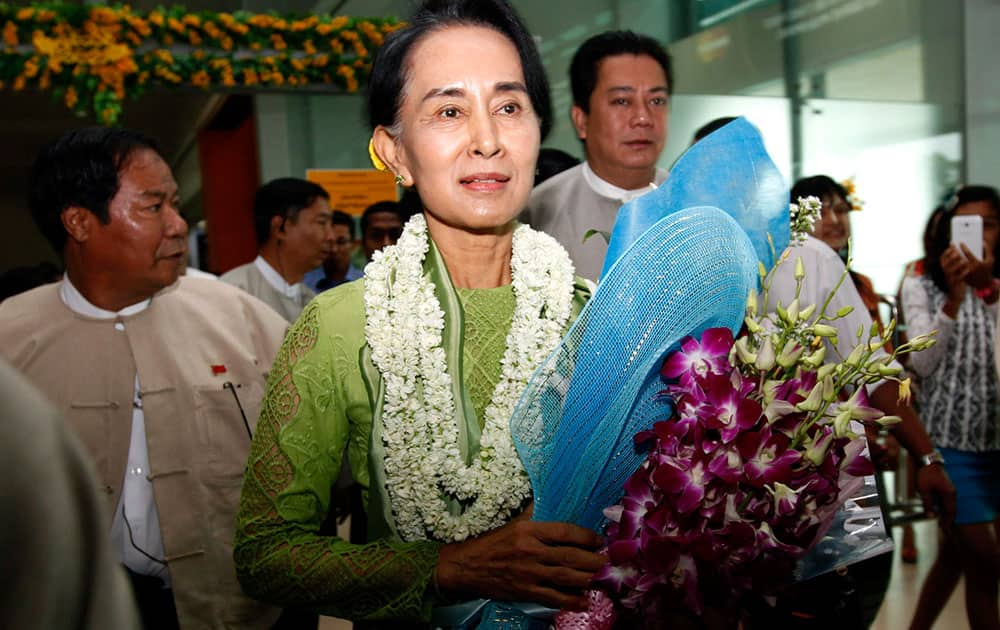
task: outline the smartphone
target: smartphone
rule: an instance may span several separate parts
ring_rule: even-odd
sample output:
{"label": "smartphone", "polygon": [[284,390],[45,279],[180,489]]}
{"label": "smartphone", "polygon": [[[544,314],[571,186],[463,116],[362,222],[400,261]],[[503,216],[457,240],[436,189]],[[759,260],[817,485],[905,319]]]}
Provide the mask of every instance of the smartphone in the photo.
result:
{"label": "smartphone", "polygon": [[978,215],[956,215],[951,220],[951,243],[957,247],[960,251],[959,243],[965,244],[968,249],[979,258],[983,258],[983,237],[982,239],[983,228],[982,217]]}

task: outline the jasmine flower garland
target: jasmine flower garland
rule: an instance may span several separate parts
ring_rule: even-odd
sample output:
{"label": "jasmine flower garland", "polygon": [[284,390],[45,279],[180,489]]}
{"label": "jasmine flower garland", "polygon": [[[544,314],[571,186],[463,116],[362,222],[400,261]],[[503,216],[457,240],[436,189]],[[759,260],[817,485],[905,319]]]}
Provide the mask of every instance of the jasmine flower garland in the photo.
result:
{"label": "jasmine flower garland", "polygon": [[[397,244],[377,253],[365,270],[366,336],[374,362],[385,382],[382,416],[387,484],[398,530],[404,540],[434,539],[447,542],[460,541],[504,524],[530,494],[530,484],[510,435],[510,416],[533,371],[560,343],[572,306],[574,269],[567,253],[552,237],[520,225],[514,233],[511,272],[516,303],[497,386],[486,409],[479,453],[467,467],[461,454],[452,385],[442,344],[444,316],[430,280],[423,273],[423,262],[429,247],[426,221],[421,214],[409,219]],[[451,515],[446,496],[459,501],[466,507],[461,515]]]}

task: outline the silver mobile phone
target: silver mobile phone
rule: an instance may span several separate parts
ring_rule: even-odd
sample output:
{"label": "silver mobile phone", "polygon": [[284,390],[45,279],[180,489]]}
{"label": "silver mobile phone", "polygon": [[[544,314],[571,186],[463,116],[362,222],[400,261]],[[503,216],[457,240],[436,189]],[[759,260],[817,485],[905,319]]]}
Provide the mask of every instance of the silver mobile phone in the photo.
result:
{"label": "silver mobile phone", "polygon": [[961,251],[959,244],[965,244],[968,249],[979,258],[983,258],[983,226],[982,217],[978,215],[957,215],[951,218],[951,243]]}

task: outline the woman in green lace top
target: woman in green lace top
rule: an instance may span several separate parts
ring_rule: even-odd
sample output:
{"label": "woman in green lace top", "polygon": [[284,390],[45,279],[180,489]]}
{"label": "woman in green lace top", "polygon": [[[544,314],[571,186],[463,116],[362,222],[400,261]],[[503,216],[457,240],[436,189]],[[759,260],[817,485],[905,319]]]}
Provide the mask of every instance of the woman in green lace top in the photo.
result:
{"label": "woman in green lace top", "polygon": [[[373,137],[370,149],[375,166],[391,170],[403,186],[417,188],[425,210],[408,223],[398,243],[375,256],[363,279],[318,295],[291,329],[274,364],[252,446],[238,517],[234,557],[243,588],[255,598],[361,621],[404,620],[426,624],[436,606],[477,598],[529,602],[557,608],[584,609],[588,579],[604,563],[596,551],[602,542],[593,532],[570,524],[530,521],[530,486],[510,437],[510,415],[533,370],[555,347],[589,295],[585,286],[576,282],[568,255],[553,239],[515,222],[530,193],[540,141],[551,124],[547,84],[535,44],[515,13],[504,0],[431,1],[379,48],[370,81],[368,100]],[[357,545],[319,534],[346,445],[354,477],[366,488],[369,544]]]}

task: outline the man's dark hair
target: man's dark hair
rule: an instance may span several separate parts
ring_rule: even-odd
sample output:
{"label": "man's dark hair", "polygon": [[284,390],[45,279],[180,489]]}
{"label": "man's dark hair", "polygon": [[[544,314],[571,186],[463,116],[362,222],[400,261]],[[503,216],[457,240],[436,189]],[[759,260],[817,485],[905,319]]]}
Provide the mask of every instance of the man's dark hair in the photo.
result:
{"label": "man's dark hair", "polygon": [[361,236],[364,237],[371,219],[371,215],[379,213],[389,213],[394,214],[400,219],[401,223],[405,223],[407,219],[402,210],[399,202],[393,201],[381,201],[368,206],[364,211],[361,217],[360,222]]}
{"label": "man's dark hair", "polygon": [[803,198],[810,196],[814,196],[821,200],[825,197],[839,196],[846,202],[849,195],[845,187],[828,176],[824,175],[816,175],[798,180],[793,186],[790,192],[790,201],[795,204],[801,196]]}
{"label": "man's dark hair", "polygon": [[[951,193],[943,204],[934,212],[941,212],[929,241],[924,264],[925,271],[942,292],[948,293],[948,284],[939,260],[951,243],[951,220],[962,205],[975,202],[987,202],[992,206],[995,217],[1000,221],[1000,196],[995,188],[983,185],[964,185]],[[998,240],[993,253],[994,257],[993,276],[1000,277],[1000,240]],[[972,252],[978,256],[980,252]]]}
{"label": "man's dark hair", "polygon": [[318,184],[302,179],[289,177],[272,180],[259,188],[255,195],[254,208],[254,221],[258,246],[261,246],[269,240],[272,217],[278,216],[285,220],[295,221],[300,211],[312,205],[318,198],[329,199],[329,194]]}
{"label": "man's dark hair", "polygon": [[666,78],[668,95],[672,94],[674,84],[670,56],[664,47],[656,40],[648,36],[625,30],[626,31],[608,31],[594,36],[584,42],[574,54],[570,68],[570,80],[574,104],[589,114],[589,100],[596,86],[599,64],[604,58],[625,54],[649,56],[659,63]]}
{"label": "man's dark hair", "polygon": [[579,164],[582,160],[564,151],[554,148],[542,148],[539,152],[538,159],[536,165],[536,173],[534,183],[535,186],[554,176]]}
{"label": "man's dark hair", "polygon": [[414,186],[410,188],[405,188],[399,202],[399,210],[405,224],[413,215],[423,212],[424,208],[418,192]]}
{"label": "man's dark hair", "polygon": [[104,225],[110,221],[109,210],[110,203],[120,188],[120,173],[136,151],[150,150],[163,157],[154,140],[137,132],[121,128],[87,127],[68,132],[44,148],[33,164],[28,181],[28,203],[34,222],[57,252],[62,253],[68,236],[61,219],[62,212],[70,207],[81,207],[93,213]]}
{"label": "man's dark hair", "polygon": [[343,225],[347,227],[351,238],[352,239],[356,238],[355,232],[356,228],[355,218],[345,212],[338,210],[333,210],[331,214],[331,225]]}
{"label": "man's dark hair", "polygon": [[408,58],[415,45],[429,34],[450,26],[479,26],[495,30],[511,41],[519,55],[528,95],[541,124],[541,138],[545,138],[552,125],[551,105],[548,82],[535,42],[515,10],[504,0],[428,0],[410,19],[407,26],[390,34],[376,52],[367,90],[367,107],[370,127],[374,130],[378,126],[392,127],[396,123],[409,73]]}
{"label": "man's dark hair", "polygon": [[737,117],[729,116],[714,119],[705,124],[694,133],[693,142],[697,142],[705,137],[718,130],[737,119]]}

